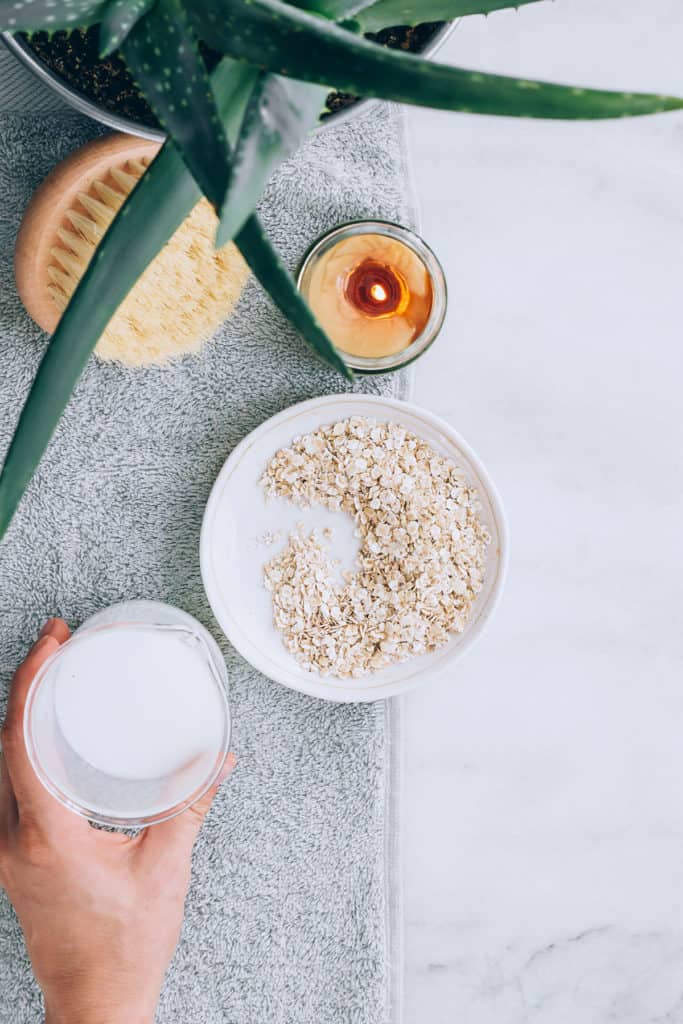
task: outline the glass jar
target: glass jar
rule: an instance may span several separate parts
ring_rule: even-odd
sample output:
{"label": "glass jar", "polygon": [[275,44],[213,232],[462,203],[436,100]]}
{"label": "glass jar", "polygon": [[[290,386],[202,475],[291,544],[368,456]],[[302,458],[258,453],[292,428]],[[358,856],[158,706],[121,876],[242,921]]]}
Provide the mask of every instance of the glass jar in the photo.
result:
{"label": "glass jar", "polygon": [[64,806],[90,820],[107,826],[146,827],[172,818],[200,799],[218,778],[230,746],[231,722],[227,696],[228,674],[220,649],[206,629],[190,615],[169,605],[148,601],[132,601],[110,607],[89,619],[44,664],[30,687],[23,720],[27,754],[42,785]]}
{"label": "glass jar", "polygon": [[[368,246],[372,247],[372,236],[387,239],[389,244],[399,243],[419,260],[431,285],[431,308],[419,333],[406,347],[386,355],[368,356],[348,353],[335,339],[333,327],[322,324],[345,362],[353,369],[364,374],[378,374],[396,371],[410,364],[430,347],[440,332],[443,325],[447,308],[447,287],[443,270],[437,257],[420,237],[405,227],[385,221],[367,220],[349,223],[336,228],[318,239],[308,251],[299,270],[297,284],[304,298],[311,304],[314,289],[318,287],[317,273],[341,242],[368,235]],[[337,278],[335,286],[341,294],[346,276],[353,273],[354,268],[351,262]],[[377,259],[382,259],[382,243],[376,243]],[[363,316],[358,313],[359,331],[363,329]]]}

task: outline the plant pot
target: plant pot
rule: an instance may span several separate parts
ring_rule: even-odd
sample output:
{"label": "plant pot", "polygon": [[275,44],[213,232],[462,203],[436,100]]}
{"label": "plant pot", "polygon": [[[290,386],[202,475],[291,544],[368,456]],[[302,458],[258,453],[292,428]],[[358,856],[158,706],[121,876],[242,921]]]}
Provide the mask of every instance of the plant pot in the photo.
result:
{"label": "plant pot", "polygon": [[[51,68],[34,50],[25,38],[2,32],[3,42],[31,71],[71,106],[113,129],[156,141],[164,140],[164,133],[159,129],[120,113],[89,97]],[[330,125],[336,125],[349,118],[364,114],[381,101],[373,100],[357,100],[350,105],[333,111],[322,121],[319,131]],[[425,55],[432,55],[442,46],[456,24],[444,22],[434,28],[420,52]]]}

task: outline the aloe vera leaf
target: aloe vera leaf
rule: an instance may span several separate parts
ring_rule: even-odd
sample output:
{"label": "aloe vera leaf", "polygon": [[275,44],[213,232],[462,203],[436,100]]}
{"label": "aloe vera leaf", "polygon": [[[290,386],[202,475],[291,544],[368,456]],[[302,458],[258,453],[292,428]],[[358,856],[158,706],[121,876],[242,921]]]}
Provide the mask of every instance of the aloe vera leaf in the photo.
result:
{"label": "aloe vera leaf", "polygon": [[186,165],[203,192],[218,211],[223,204],[231,174],[230,148],[221,123],[213,90],[182,0],[158,0],[154,8],[141,18],[125,40],[121,49],[130,70],[157,117],[179,151]]}
{"label": "aloe vera leaf", "polygon": [[0,477],[0,539],[4,533],[55,429],[89,357],[112,316],[140,275],[188,215],[199,197],[199,190],[173,147],[168,142],[127,200],[104,237],[61,319],[39,368],[13,437]]}
{"label": "aloe vera leaf", "polygon": [[225,56],[211,74],[211,81],[221,122],[230,146],[234,146],[237,141],[248,103],[259,76],[258,70]]}
{"label": "aloe vera leaf", "polygon": [[641,115],[683,108],[683,99],[660,95],[619,92],[565,86],[480,72],[433,63],[403,52],[381,47],[327,20],[277,0],[194,0],[192,14],[208,44],[234,57],[294,78],[324,83],[341,91],[430,107],[483,114],[562,119],[592,119]]}
{"label": "aloe vera leaf", "polygon": [[353,16],[354,27],[363,32],[377,32],[389,26],[415,25],[423,22],[446,21],[474,14],[485,14],[508,8],[516,8],[526,4],[539,2],[539,0],[378,0],[356,9]]}
{"label": "aloe vera leaf", "polygon": [[373,0],[306,0],[289,0],[290,4],[313,13],[319,14],[337,22],[346,22],[357,31],[374,32],[393,26],[403,26],[435,21],[446,21],[473,14],[484,14],[506,8],[516,8],[525,4],[539,2],[539,0]]}
{"label": "aloe vera leaf", "polygon": [[137,23],[155,4],[157,0],[111,0],[102,18],[100,29],[100,52],[102,57],[106,57],[121,46],[123,42]]}
{"label": "aloe vera leaf", "polygon": [[[76,290],[50,342],[21,414],[0,475],[0,541],[4,535],[25,490],[43,455],[87,361],[109,321],[140,275],[192,210],[201,193],[174,147],[167,143],[127,200],[112,223]],[[214,70],[213,77],[226,132],[236,140],[256,74],[254,70],[226,59]]]}
{"label": "aloe vera leaf", "polygon": [[44,30],[51,32],[59,30],[90,27],[100,21],[108,5],[108,0],[0,0],[0,30],[7,30],[11,32]]}
{"label": "aloe vera leaf", "polygon": [[340,21],[350,18],[367,5],[373,0],[287,0],[290,4],[316,14],[322,15],[334,21]]}
{"label": "aloe vera leaf", "polygon": [[236,244],[255,275],[280,310],[299,331],[325,362],[345,376],[347,380],[353,380],[353,373],[343,360],[305,302],[294,281],[273,247],[257,217],[252,214],[235,238]]}
{"label": "aloe vera leaf", "polygon": [[253,210],[275,168],[292,154],[319,119],[324,107],[328,91],[326,87],[296,81],[264,73],[255,85],[232,157],[232,174],[221,213],[216,243],[220,247],[232,240]]}

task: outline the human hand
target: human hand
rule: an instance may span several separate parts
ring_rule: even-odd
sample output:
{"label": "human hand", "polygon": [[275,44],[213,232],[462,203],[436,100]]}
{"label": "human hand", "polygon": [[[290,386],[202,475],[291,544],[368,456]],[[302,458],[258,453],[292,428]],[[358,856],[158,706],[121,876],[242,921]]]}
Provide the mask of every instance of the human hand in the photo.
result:
{"label": "human hand", "polygon": [[23,717],[28,688],[40,667],[70,635],[62,619],[49,620],[12,682],[5,724],[2,729],[2,756],[0,760],[0,883],[5,888],[21,922],[35,976],[45,998],[47,1024],[149,1024],[153,1020],[163,979],[179,938],[189,880],[193,844],[219,786],[237,763],[230,753],[219,781],[201,801],[171,821],[154,826],[134,838],[97,830],[54,800],[35,777],[24,744]]}

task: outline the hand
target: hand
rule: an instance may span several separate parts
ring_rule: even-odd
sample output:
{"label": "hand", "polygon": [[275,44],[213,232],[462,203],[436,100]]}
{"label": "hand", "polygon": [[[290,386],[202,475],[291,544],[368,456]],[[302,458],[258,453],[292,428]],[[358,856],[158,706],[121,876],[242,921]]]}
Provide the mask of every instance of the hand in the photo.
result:
{"label": "hand", "polygon": [[63,620],[51,619],[13,679],[2,737],[2,757],[0,761],[0,878],[18,914],[37,981],[44,993],[47,1024],[149,1024],[153,1020],[163,979],[180,934],[194,841],[219,785],[236,764],[231,753],[218,783],[199,803],[171,821],[151,827],[134,838],[96,830],[51,797],[37,779],[28,760],[23,737],[24,708],[29,686],[40,667],[70,635]]}

